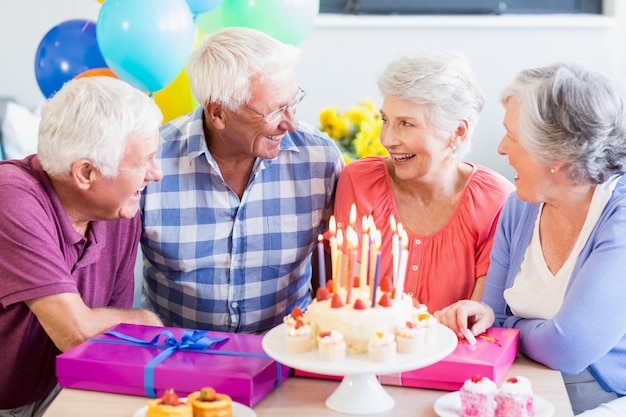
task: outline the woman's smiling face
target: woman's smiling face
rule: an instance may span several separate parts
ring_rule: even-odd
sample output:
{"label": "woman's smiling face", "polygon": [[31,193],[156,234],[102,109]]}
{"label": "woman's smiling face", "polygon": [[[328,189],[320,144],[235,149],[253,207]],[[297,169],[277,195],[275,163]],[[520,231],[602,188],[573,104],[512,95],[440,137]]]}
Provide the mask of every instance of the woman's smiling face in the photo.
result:
{"label": "woman's smiling face", "polygon": [[545,202],[545,192],[550,190],[548,186],[552,184],[550,180],[550,168],[536,163],[520,142],[519,120],[520,116],[520,102],[515,98],[511,98],[507,102],[505,107],[506,111],[504,119],[504,125],[506,132],[498,146],[498,152],[499,154],[508,156],[509,165],[517,172],[514,181],[518,198],[533,203]]}
{"label": "woman's smiling face", "polygon": [[395,168],[396,175],[400,178],[405,180],[413,177],[428,175],[438,171],[445,159],[450,158],[451,151],[450,146],[450,138],[444,138],[439,130],[428,121],[426,110],[425,106],[402,100],[390,96],[386,96],[380,111],[383,122],[380,135],[381,143],[388,151]]}

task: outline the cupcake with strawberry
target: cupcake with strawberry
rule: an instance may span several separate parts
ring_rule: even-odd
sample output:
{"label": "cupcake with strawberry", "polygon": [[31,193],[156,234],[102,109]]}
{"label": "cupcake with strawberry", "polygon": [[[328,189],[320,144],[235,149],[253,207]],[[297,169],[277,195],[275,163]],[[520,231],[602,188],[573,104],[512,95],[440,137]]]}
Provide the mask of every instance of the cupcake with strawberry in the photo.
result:
{"label": "cupcake with strawberry", "polygon": [[312,328],[307,322],[300,308],[295,307],[290,314],[283,319],[286,326],[286,348],[288,352],[298,353],[311,351],[314,344],[314,340]]}
{"label": "cupcake with strawberry", "polygon": [[414,321],[406,321],[404,325],[397,330],[396,335],[397,349],[399,353],[415,354],[421,352],[425,346],[425,329],[417,327],[417,323]]}
{"label": "cupcake with strawberry", "polygon": [[530,380],[522,376],[518,376],[509,378],[501,384],[498,392],[495,397],[496,407],[495,413],[497,417],[530,417],[534,416],[534,398]]}
{"label": "cupcake with strawberry", "polygon": [[317,337],[318,352],[320,359],[330,361],[345,359],[347,346],[342,333],[332,329],[331,331],[319,333]]}
{"label": "cupcake with strawberry", "polygon": [[495,382],[487,377],[476,375],[465,381],[459,392],[461,401],[461,417],[495,417],[495,397],[497,390],[497,386]]}

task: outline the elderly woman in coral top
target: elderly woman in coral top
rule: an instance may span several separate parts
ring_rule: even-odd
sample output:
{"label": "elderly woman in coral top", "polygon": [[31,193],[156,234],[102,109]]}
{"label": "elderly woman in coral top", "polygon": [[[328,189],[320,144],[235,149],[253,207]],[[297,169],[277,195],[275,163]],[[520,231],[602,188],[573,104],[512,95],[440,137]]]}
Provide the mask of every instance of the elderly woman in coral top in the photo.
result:
{"label": "elderly woman in coral top", "polygon": [[386,157],[368,157],[349,163],[339,177],[334,214],[338,225],[344,227],[349,223],[352,204],[356,205],[357,221],[354,226],[359,236],[362,232],[360,218],[371,215],[382,234],[380,277],[393,277],[391,217],[402,225],[408,236],[408,263],[403,290],[434,312],[460,299],[480,299],[496,224],[505,199],[514,189],[512,184],[498,174],[486,168],[461,160],[470,147],[470,140],[484,103],[483,95],[464,57],[454,52],[437,52],[402,57],[390,63],[379,78],[378,86],[384,98],[380,112],[383,120],[380,141],[390,154]]}

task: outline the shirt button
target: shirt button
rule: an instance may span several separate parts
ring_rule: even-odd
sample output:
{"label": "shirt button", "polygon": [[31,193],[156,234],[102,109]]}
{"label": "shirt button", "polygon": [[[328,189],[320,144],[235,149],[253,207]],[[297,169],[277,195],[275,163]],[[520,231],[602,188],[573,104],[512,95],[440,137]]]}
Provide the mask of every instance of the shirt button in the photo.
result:
{"label": "shirt button", "polygon": [[416,271],[418,270],[418,266],[416,265],[412,265],[411,267],[412,271]]}
{"label": "shirt button", "polygon": [[416,239],[415,242],[416,245],[420,245],[421,244],[421,240],[420,239]]}
{"label": "shirt button", "polygon": [[238,306],[238,302],[234,302],[230,305],[234,308],[237,308]]}

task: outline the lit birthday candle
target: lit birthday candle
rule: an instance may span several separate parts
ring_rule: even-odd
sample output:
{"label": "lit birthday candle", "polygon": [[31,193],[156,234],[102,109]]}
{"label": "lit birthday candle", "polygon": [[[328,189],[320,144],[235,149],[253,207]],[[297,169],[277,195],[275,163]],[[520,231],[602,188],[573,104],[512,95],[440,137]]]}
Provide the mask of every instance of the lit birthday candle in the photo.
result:
{"label": "lit birthday candle", "polygon": [[399,249],[400,251],[399,244],[399,237],[397,231],[397,227],[395,218],[392,213],[390,216],[390,228],[392,232],[392,276],[394,285],[397,285],[397,281],[398,279],[397,274],[399,262],[399,254],[400,256]]}
{"label": "lit birthday candle", "polygon": [[404,291],[404,285],[406,277],[407,268],[408,262],[408,235],[406,230],[399,228],[399,232],[401,233],[401,238],[402,242],[400,258],[398,270],[398,281],[396,285],[395,294],[395,299],[400,300]]}
{"label": "lit birthday candle", "polygon": [[336,229],[336,221],[334,216],[331,216],[329,223],[329,230],[331,235],[329,239],[329,243],[331,255],[331,277],[333,281],[333,285],[336,280],[337,256],[337,252]]}
{"label": "lit birthday candle", "polygon": [[337,246],[336,255],[336,269],[333,281],[333,293],[338,295],[341,279],[342,281],[341,272],[343,256],[342,247],[343,249],[343,234],[341,229],[337,230],[336,241]]}
{"label": "lit birthday candle", "polygon": [[380,268],[381,258],[381,253],[380,249],[381,243],[381,236],[380,231],[377,231],[375,237],[374,246],[373,244],[376,255],[376,259],[374,279],[373,285],[372,298],[372,304],[371,306],[373,309],[376,305],[377,288],[378,288]]}
{"label": "lit birthday candle", "polygon": [[326,275],[325,258],[324,254],[323,235],[319,233],[318,238],[318,242],[317,247],[318,257],[319,287],[322,288],[326,286],[326,280],[325,273]]}
{"label": "lit birthday candle", "polygon": [[345,241],[346,247],[344,258],[345,258],[343,268],[344,275],[343,278],[343,282],[345,282],[346,289],[347,291],[351,287],[350,282],[350,276],[352,272],[353,255],[353,251],[352,247],[353,243],[353,234],[355,233],[353,227],[349,225],[346,229]]}
{"label": "lit birthday candle", "polygon": [[350,226],[354,227],[354,226],[356,222],[356,205],[353,203],[351,207],[349,221]]}
{"label": "lit birthday candle", "polygon": [[362,227],[363,233],[361,241],[361,258],[360,263],[359,286],[362,291],[367,284],[367,280],[369,261],[370,244],[369,235],[369,222],[367,218],[363,215],[362,222]]}
{"label": "lit birthday candle", "polygon": [[376,252],[374,246],[375,238],[377,230],[372,216],[370,215],[368,219],[370,226],[370,257],[369,274],[369,278],[368,282],[370,293],[370,297],[372,296],[373,290],[374,279],[376,263]]}
{"label": "lit birthday candle", "polygon": [[349,260],[350,264],[349,270],[348,277],[347,299],[346,304],[350,304],[351,300],[352,291],[354,284],[354,279],[358,257],[358,235],[355,230],[352,230],[351,235],[351,255]]}

